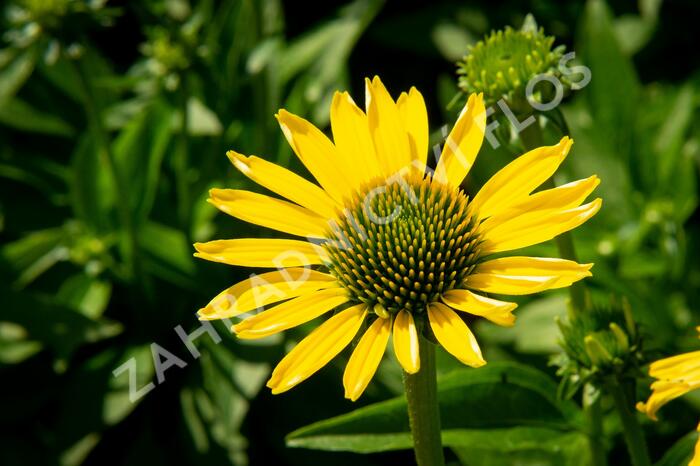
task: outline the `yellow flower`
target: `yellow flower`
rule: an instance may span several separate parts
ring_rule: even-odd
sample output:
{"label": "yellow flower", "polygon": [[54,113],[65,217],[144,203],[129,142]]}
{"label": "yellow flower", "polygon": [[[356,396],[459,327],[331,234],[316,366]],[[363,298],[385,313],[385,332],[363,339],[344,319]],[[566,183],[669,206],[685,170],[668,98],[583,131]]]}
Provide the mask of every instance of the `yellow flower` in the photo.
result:
{"label": "yellow flower", "polygon": [[336,309],[335,314],[304,339],[277,365],[267,385],[276,393],[286,391],[315,373],[350,343],[361,328],[365,329],[350,358],[343,377],[346,397],[356,401],[372,379],[391,336],[395,355],[406,373],[415,373],[420,369],[419,334],[431,334],[449,353],[473,368],[485,364],[478,343],[459,313],[478,315],[504,327],[514,325],[516,304],[487,297],[489,293],[519,295],[568,286],[590,274],[591,265],[561,259],[517,256],[493,258],[488,256],[544,242],[585,222],[600,209],[601,199],[581,205],[600,181],[595,176],[532,194],[535,189],[552,176],[568,153],[573,141],[565,136],[557,145],[538,148],[521,156],[493,176],[471,200],[460,188],[483,142],[486,119],[482,95],[473,94],[449,134],[434,173],[425,173],[428,154],[428,119],[423,97],[414,87],[394,101],[378,77],[366,81],[366,112],[357,107],[347,92],[335,94],[330,111],[333,142],[307,121],[282,109],[276,116],[287,140],[318,185],[261,158],[228,152],[231,162],[249,178],[288,201],[242,190],[212,189],[210,202],[226,213],[249,222],[307,239],[228,239],[195,244],[198,257],[237,266],[273,267],[279,270],[255,276],[224,291],[198,312],[201,319],[232,318],[268,305],[277,304],[232,326],[239,339],[262,338],[302,324]]}
{"label": "yellow flower", "polygon": [[[700,388],[700,351],[694,351],[659,360],[652,363],[649,372],[650,376],[656,379],[651,385],[652,393],[646,403],[637,402],[637,409],[644,413],[652,419],[657,420],[656,413],[665,404],[693,390]],[[694,457],[688,466],[700,466],[700,438],[696,444]],[[700,327],[696,328],[700,333]],[[700,423],[697,430],[700,431]]]}

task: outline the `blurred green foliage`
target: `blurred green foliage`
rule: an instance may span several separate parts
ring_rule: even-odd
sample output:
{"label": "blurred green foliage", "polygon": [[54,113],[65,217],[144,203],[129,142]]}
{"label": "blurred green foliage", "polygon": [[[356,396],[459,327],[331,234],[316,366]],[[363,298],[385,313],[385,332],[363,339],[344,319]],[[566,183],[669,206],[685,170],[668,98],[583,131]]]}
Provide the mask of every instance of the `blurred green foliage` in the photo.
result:
{"label": "blurred green foliage", "polygon": [[[312,8],[276,0],[152,0],[144,1],[14,0],[4,3],[0,73],[0,464],[291,464],[394,464],[412,459],[401,397],[322,422],[357,407],[342,398],[340,375],[345,355],[292,392],[273,398],[263,386],[273,364],[307,329],[258,343],[236,341],[222,324],[214,323],[220,344],[204,333],[189,350],[174,329],[180,325],[187,334],[201,328],[193,313],[218,292],[244,276],[246,271],[194,261],[191,242],[220,238],[271,234],[220,214],[204,201],[210,187],[252,187],[230,167],[224,153],[229,147],[302,170],[278,131],[273,115],[281,106],[326,128],[330,100],[335,89],[348,89],[362,102],[362,77],[380,74],[394,94],[415,84],[428,99],[433,143],[443,137],[440,126],[452,122],[458,109],[445,110],[457,90],[454,60],[491,29],[520,25],[527,12],[592,71],[592,81],[559,108],[576,143],[558,182],[599,174],[604,210],[575,234],[581,260],[595,263],[591,299],[606,303],[610,294],[628,298],[651,358],[698,348],[693,326],[700,323],[698,176],[700,149],[698,56],[692,52],[700,39],[694,23],[700,8],[692,2],[558,2],[547,0],[479,4],[444,1],[431,4],[361,0]],[[491,365],[477,371],[465,369],[444,354],[439,355],[446,441],[453,462],[467,465],[578,464],[588,455],[577,402],[556,400],[555,369],[547,365],[550,356],[560,352],[555,317],[565,315],[566,295],[552,293],[521,303],[515,328],[505,329],[479,322],[475,329]],[[700,397],[689,396],[666,407],[659,422],[645,425],[654,459],[671,466],[688,457],[700,411]],[[401,394],[399,367],[388,357],[359,405],[385,400]],[[514,142],[494,150],[484,146],[467,187],[472,190],[522,149]],[[618,420],[604,399],[611,465],[627,462]],[[152,356],[160,348],[173,364],[159,384]],[[144,393],[134,404],[129,400],[130,371],[122,365],[133,358],[133,380]],[[556,141],[565,129],[549,123],[545,142]],[[554,245],[543,245],[529,252],[556,256]],[[645,382],[637,387],[639,400],[648,394]],[[376,452],[366,456],[325,451]]]}

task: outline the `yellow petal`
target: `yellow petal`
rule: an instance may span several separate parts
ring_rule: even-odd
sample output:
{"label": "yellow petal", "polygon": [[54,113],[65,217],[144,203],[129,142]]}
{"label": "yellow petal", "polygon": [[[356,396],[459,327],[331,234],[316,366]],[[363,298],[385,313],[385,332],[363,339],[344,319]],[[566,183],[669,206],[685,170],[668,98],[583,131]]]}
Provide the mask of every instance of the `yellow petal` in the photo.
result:
{"label": "yellow petal", "polygon": [[280,166],[255,156],[248,157],[231,150],[226,153],[234,166],[242,173],[253,181],[275,193],[288,199],[306,208],[327,219],[335,218],[337,214],[337,205],[324,190],[291,171]]}
{"label": "yellow petal", "polygon": [[550,289],[557,279],[554,277],[526,277],[491,274],[481,274],[475,273],[467,277],[466,284],[468,288],[484,292],[512,295],[523,295],[535,293]]}
{"label": "yellow petal", "polygon": [[[511,288],[510,282],[518,283],[532,279],[547,279],[547,289],[552,289],[566,287],[575,282],[591,275],[590,269],[594,264],[579,264],[573,261],[555,258],[514,256],[490,260],[477,265],[472,276],[468,277],[468,283],[474,275],[483,276],[473,283],[479,282],[492,289],[489,292],[509,294],[504,291],[494,291],[500,287]],[[542,291],[539,285],[535,285],[536,291]],[[470,281],[470,287],[474,285]]]}
{"label": "yellow petal", "polygon": [[377,318],[365,332],[351,356],[346,367],[343,377],[343,383],[345,391],[345,397],[355,402],[363,393],[377,369],[385,351],[391,331],[391,319]]}
{"label": "yellow petal", "polygon": [[229,189],[211,189],[208,201],[222,211],[230,215],[250,223],[295,235],[313,238],[325,238],[329,229],[328,220],[304,208],[292,203],[249,191]]}
{"label": "yellow petal", "polygon": [[419,347],[419,343],[418,334],[412,314],[406,310],[402,310],[395,317],[393,328],[393,343],[395,354],[404,371],[410,374],[418,372],[420,368]]}
{"label": "yellow petal", "polygon": [[328,260],[323,248],[308,242],[296,240],[282,239],[242,238],[243,239],[216,240],[204,243],[195,243],[194,246],[197,251],[194,255],[203,259],[233,265],[253,267],[271,267],[280,268],[323,264]]}
{"label": "yellow petal", "polygon": [[272,390],[273,394],[283,393],[311,376],[330,361],[351,342],[362,324],[367,313],[367,308],[365,304],[360,304],[347,309],[330,318],[295,346],[279,363],[274,370],[267,384]]}
{"label": "yellow petal", "polygon": [[341,159],[337,156],[335,146],[319,129],[306,120],[282,109],[276,116],[285,137],[297,156],[325,190],[333,199],[342,204],[344,200],[352,191],[353,187],[349,181]]}
{"label": "yellow petal", "polygon": [[473,367],[480,367],[487,363],[483,358],[477,341],[465,322],[453,311],[448,307],[441,303],[436,302],[430,304],[428,308],[428,316],[431,328],[438,342],[451,354],[463,363]]}
{"label": "yellow petal", "polygon": [[584,201],[599,184],[601,179],[594,175],[588,178],[579,180],[551,189],[541,191],[531,195],[521,202],[513,205],[501,214],[491,217],[484,221],[484,227],[491,223],[497,224],[502,222],[505,217],[512,217],[527,212],[539,211],[556,209],[557,210],[564,210],[577,207]]}
{"label": "yellow petal", "polygon": [[517,158],[499,171],[487,181],[471,202],[471,207],[480,219],[499,214],[513,205],[525,200],[530,193],[553,175],[570,150],[573,140],[565,137],[556,145],[537,148]]}
{"label": "yellow petal", "polygon": [[472,167],[483,141],[486,124],[486,112],[482,94],[472,94],[447,138],[436,167],[434,178],[438,182],[456,187],[460,185]]}
{"label": "yellow petal", "polygon": [[425,171],[427,162],[429,138],[429,125],[427,111],[423,97],[415,87],[411,87],[408,93],[402,93],[397,101],[398,110],[404,127],[408,135],[409,147],[411,155],[412,172],[422,175]]}
{"label": "yellow petal", "polygon": [[374,144],[376,153],[384,176],[389,177],[398,173],[403,169],[410,170],[411,156],[409,148],[408,137],[395,103],[379,78],[375,76],[373,80],[365,79],[366,106],[369,128]]}
{"label": "yellow petal", "polygon": [[203,308],[198,311],[199,320],[225,319],[258,309],[270,304],[306,294],[321,289],[339,287],[338,283],[333,276],[307,268],[290,268],[259,274],[254,274],[249,278],[238,283],[222,291]]}
{"label": "yellow petal", "polygon": [[347,293],[342,288],[330,288],[307,294],[279,304],[272,308],[248,318],[233,326],[233,330],[239,338],[246,339],[262,338],[305,323],[323,314],[348,301]]}
{"label": "yellow petal", "polygon": [[666,404],[674,399],[684,395],[690,391],[690,387],[686,384],[664,381],[656,381],[651,385],[652,393],[648,400],[644,403],[639,401],[635,407],[640,411],[644,413],[653,420],[657,420],[656,414],[659,409]]}
{"label": "yellow petal", "polygon": [[358,107],[347,92],[335,92],[331,106],[330,115],[333,137],[338,154],[345,160],[345,164],[355,168],[359,174],[361,181],[369,181],[378,177],[382,174],[377,157],[375,153],[374,144],[369,129],[367,117],[363,111]]}
{"label": "yellow petal", "polygon": [[685,353],[655,361],[650,366],[649,372],[650,376],[659,379],[675,379],[684,380],[690,382],[700,383],[700,351]]}
{"label": "yellow petal", "polygon": [[529,212],[507,219],[503,219],[502,223],[481,228],[484,240],[481,251],[485,254],[522,248],[543,242],[551,239],[562,233],[577,227],[597,213],[601,206],[602,200],[598,198],[592,202],[579,207],[565,210],[553,210]]}
{"label": "yellow petal", "polygon": [[445,304],[454,309],[483,317],[496,324],[503,326],[512,326],[515,322],[515,317],[511,312],[517,307],[517,303],[506,302],[497,300],[479,295],[463,289],[454,289],[448,291],[442,295],[442,300]]}

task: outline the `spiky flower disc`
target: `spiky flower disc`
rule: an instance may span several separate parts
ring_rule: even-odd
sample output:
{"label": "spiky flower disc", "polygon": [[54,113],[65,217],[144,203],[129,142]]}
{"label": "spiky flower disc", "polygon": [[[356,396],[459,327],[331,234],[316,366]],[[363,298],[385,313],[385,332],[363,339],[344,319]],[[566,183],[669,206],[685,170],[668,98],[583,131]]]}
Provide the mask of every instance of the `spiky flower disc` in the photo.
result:
{"label": "spiky flower disc", "polygon": [[380,185],[357,195],[347,215],[331,228],[331,240],[323,245],[329,253],[329,270],[358,301],[367,303],[373,311],[378,304],[392,315],[405,310],[423,314],[430,303],[437,301],[442,294],[458,286],[463,286],[465,279],[474,268],[478,258],[478,235],[475,222],[469,213],[467,197],[461,192],[449,189],[444,185],[416,177],[405,183],[396,183],[385,186],[383,180]]}
{"label": "spiky flower disc", "polygon": [[447,138],[434,173],[426,173],[429,135],[426,106],[420,93],[413,88],[394,101],[377,77],[366,81],[366,109],[361,111],[347,93],[336,93],[330,106],[332,141],[309,122],[281,109],[277,116],[286,139],[319,185],[262,159],[229,151],[230,160],[244,175],[289,201],[243,190],[213,189],[209,201],[221,210],[240,219],[296,236],[300,239],[258,238],[219,240],[195,244],[198,257],[232,265],[276,268],[225,289],[199,312],[200,319],[225,319],[247,315],[232,328],[239,338],[250,339],[272,335],[336,311],[277,364],[268,383],[274,394],[286,391],[318,371],[362,333],[342,376],[346,397],[355,400],[363,393],[378,367],[390,337],[396,357],[407,374],[420,371],[419,346],[432,343],[420,337],[423,332],[462,362],[475,368],[485,364],[478,342],[461,315],[481,316],[499,325],[513,326],[515,303],[494,299],[486,294],[527,294],[566,286],[589,275],[591,265],[550,258],[493,255],[546,241],[585,222],[600,209],[601,199],[582,204],[600,181],[594,176],[556,188],[532,193],[555,172],[573,144],[567,136],[555,145],[538,148],[521,156],[494,175],[472,199],[459,188],[475,160],[484,137],[486,114],[482,95],[472,95]]}
{"label": "spiky flower disc", "polygon": [[495,31],[485,38],[469,48],[464,58],[458,62],[459,87],[466,95],[482,91],[487,105],[491,105],[503,97],[509,105],[520,107],[525,104],[525,90],[528,83],[533,77],[543,74],[555,77],[566,86],[568,82],[558,68],[565,49],[564,45],[553,48],[554,37],[545,35],[543,29],[533,30],[515,30],[507,26],[504,30]]}

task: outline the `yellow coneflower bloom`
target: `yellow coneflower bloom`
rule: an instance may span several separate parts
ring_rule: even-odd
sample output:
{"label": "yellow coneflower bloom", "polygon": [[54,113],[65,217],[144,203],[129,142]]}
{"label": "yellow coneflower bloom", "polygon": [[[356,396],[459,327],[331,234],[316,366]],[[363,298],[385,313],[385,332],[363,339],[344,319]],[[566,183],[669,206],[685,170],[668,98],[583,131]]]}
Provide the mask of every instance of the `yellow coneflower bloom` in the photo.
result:
{"label": "yellow coneflower bloom", "polygon": [[[700,351],[694,351],[659,360],[652,363],[649,370],[649,375],[657,380],[651,384],[652,393],[646,403],[638,402],[637,409],[644,413],[652,419],[657,420],[656,413],[665,404],[693,390],[700,388]],[[700,438],[696,444],[694,456],[688,466],[700,466]],[[700,334],[700,327],[696,328]],[[700,431],[700,423],[697,430]]]}
{"label": "yellow coneflower bloom", "polygon": [[460,188],[483,142],[486,117],[482,95],[472,95],[447,138],[434,173],[426,173],[428,150],[428,119],[423,97],[414,87],[394,101],[378,77],[366,81],[366,111],[360,109],[346,92],[335,94],[330,110],[333,142],[309,122],[282,109],[276,116],[287,140],[318,185],[261,158],[228,152],[230,160],[244,175],[288,201],[242,190],[212,189],[210,202],[226,213],[252,223],[307,239],[228,239],[195,244],[197,257],[233,265],[278,268],[226,289],[199,312],[200,319],[219,319],[242,315],[263,306],[277,304],[232,326],[239,339],[261,338],[297,326],[336,309],[336,313],[303,340],[277,365],[267,385],[276,393],[286,391],[315,373],[351,342],[360,329],[365,329],[349,360],[343,378],[346,397],[355,400],[362,394],[380,363],[391,336],[397,360],[408,374],[419,371],[419,334],[431,334],[449,353],[473,368],[485,364],[478,343],[460,313],[478,315],[504,327],[514,325],[516,304],[485,296],[490,293],[520,295],[566,286],[589,275],[591,266],[561,259],[520,256],[489,258],[493,254],[539,244],[580,225],[600,210],[601,199],[581,205],[600,181],[595,176],[532,194],[535,189],[553,175],[573,144],[566,136],[557,145],[538,148],[521,156],[493,176],[471,200]]}

